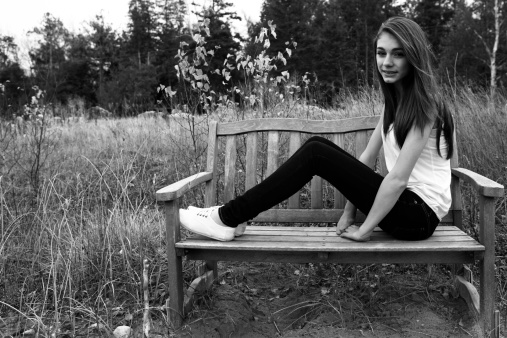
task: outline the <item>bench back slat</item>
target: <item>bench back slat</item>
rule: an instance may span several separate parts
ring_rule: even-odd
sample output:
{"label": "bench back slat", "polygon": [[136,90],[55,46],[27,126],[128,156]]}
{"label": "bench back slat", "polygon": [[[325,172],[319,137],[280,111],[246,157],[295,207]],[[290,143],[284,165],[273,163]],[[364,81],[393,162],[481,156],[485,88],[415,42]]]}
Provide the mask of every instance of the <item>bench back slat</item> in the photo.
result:
{"label": "bench back slat", "polygon": [[268,148],[267,161],[266,176],[267,177],[273,173],[278,167],[279,147],[279,131],[270,131],[268,134]]}
{"label": "bench back slat", "polygon": [[225,155],[224,176],[224,198],[226,202],[234,198],[235,185],[236,167],[236,159],[237,155],[236,148],[236,136],[232,135],[226,137]]}
{"label": "bench back slat", "polygon": [[[334,208],[339,209],[340,209],[344,208],[346,201],[345,197],[342,195],[338,189],[334,188]],[[334,134],[333,137],[333,142],[341,148],[343,149],[345,145],[345,134],[341,133],[342,134]]]}
{"label": "bench back slat", "polygon": [[[451,188],[452,202],[450,214],[451,213],[453,214],[454,222],[453,224],[458,228],[463,229],[462,218],[462,202],[459,184],[459,180],[455,177],[452,177],[451,184]],[[453,156],[451,159],[451,168],[455,168],[459,167],[458,158],[458,145],[456,139],[456,131],[454,131],[453,135],[454,151]]]}
{"label": "bench back slat", "polygon": [[218,124],[217,135],[221,136],[237,134],[242,134],[255,131],[260,132],[276,130],[289,132],[293,131],[304,132],[308,132],[314,134],[327,134],[344,133],[363,130],[371,130],[375,128],[379,118],[378,116],[367,116],[363,117],[358,117],[339,120],[314,120],[292,119],[268,118],[252,120],[245,120]]}
{"label": "bench back slat", "polygon": [[[299,132],[291,132],[290,134],[289,147],[289,156],[291,156],[300,148],[301,144],[301,133]],[[299,192],[291,196],[288,200],[288,208],[291,209],[299,208],[300,204],[300,196]]]}
{"label": "bench back slat", "polygon": [[[294,119],[269,119],[247,120],[228,123],[211,122],[208,148],[207,171],[217,167],[217,137],[225,137],[224,172],[224,190],[222,199],[224,203],[235,197],[236,186],[243,176],[237,174],[237,163],[245,163],[244,187],[245,191],[251,188],[274,172],[279,166],[283,157],[291,156],[301,147],[303,136],[323,135],[342,148],[353,153],[358,157],[366,148],[371,132],[377,124],[379,115],[332,121],[321,121]],[[329,190],[321,177],[315,176],[310,183],[310,188],[305,187],[287,200],[286,209],[276,207],[261,214],[252,221],[264,223],[292,222],[297,223],[336,223],[344,208],[346,199],[337,189]],[[461,198],[456,180],[452,179],[451,187],[453,202],[451,210],[441,223],[461,226]],[[383,175],[387,173],[382,149],[375,168]],[[457,166],[457,149],[450,163],[452,167]],[[207,192],[216,195],[217,190],[208,183]],[[360,222],[364,221],[364,215],[359,212],[355,221]],[[206,203],[213,201],[214,197],[206,196]],[[238,144],[246,138],[246,146]],[[306,191],[308,195],[302,195],[300,191]],[[301,209],[303,201],[306,209]],[[218,178],[215,174],[213,182]]]}
{"label": "bench back slat", "polygon": [[[208,144],[206,171],[215,173],[217,168],[218,151],[217,136],[217,131],[218,123],[215,121],[211,121],[209,125]],[[211,206],[216,205],[217,179],[217,175],[213,175],[213,179],[206,183],[205,204],[207,207]]]}
{"label": "bench back slat", "polygon": [[[336,223],[343,212],[343,209],[270,209],[263,212],[253,219],[254,222],[281,223],[305,223],[309,222],[318,223]],[[453,223],[453,216],[451,212],[442,219],[442,223]],[[358,210],[356,218],[356,222],[362,223],[365,219],[365,215]]]}
{"label": "bench back slat", "polygon": [[257,133],[248,133],[246,143],[246,168],[245,187],[245,191],[253,187],[257,184],[257,158],[258,142],[258,138]]}
{"label": "bench back slat", "polygon": [[318,176],[314,176],[311,181],[311,208],[314,209],[322,209],[323,205],[323,189],[322,191],[323,182],[322,178]]}
{"label": "bench back slat", "polygon": [[362,154],[366,147],[369,139],[367,131],[359,131],[355,133],[355,155],[357,159],[361,154]]}

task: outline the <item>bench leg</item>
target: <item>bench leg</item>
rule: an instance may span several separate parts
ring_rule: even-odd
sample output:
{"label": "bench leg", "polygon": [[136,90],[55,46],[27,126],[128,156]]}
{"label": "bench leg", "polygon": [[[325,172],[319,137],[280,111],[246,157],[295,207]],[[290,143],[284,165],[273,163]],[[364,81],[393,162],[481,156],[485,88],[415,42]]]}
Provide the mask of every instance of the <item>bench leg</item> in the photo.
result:
{"label": "bench leg", "polygon": [[211,271],[213,271],[213,279],[216,280],[218,279],[218,270],[217,261],[205,261],[206,270]]}
{"label": "bench leg", "polygon": [[178,205],[178,200],[173,201],[165,202],[164,207],[166,226],[167,258],[168,262],[168,282],[170,299],[167,309],[167,314],[171,324],[176,328],[182,327],[183,319],[183,301],[184,297],[183,288],[182,257],[178,255],[174,244],[180,240],[179,214]]}
{"label": "bench leg", "polygon": [[495,301],[496,291],[495,274],[494,270],[495,266],[495,202],[494,198],[480,196],[479,200],[480,226],[480,231],[479,233],[480,241],[485,247],[484,259],[480,261],[480,302],[481,322],[485,333],[492,336],[495,334],[494,323]]}

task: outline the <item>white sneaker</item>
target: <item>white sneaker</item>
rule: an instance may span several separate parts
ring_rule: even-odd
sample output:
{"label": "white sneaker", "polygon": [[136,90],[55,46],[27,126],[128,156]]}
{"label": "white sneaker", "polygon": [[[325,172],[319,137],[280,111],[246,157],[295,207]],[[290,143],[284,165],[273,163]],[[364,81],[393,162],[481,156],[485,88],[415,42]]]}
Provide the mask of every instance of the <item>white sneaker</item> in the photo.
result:
{"label": "white sneaker", "polygon": [[180,224],[187,229],[197,234],[221,241],[231,241],[234,237],[235,228],[225,226],[218,224],[211,218],[211,214],[215,208],[211,208],[199,209],[196,208],[192,209],[179,209]]}
{"label": "white sneaker", "polygon": [[[235,228],[234,235],[235,237],[239,237],[239,236],[243,235],[246,229],[247,223],[245,222],[240,224]],[[190,210],[193,209],[200,210],[204,210],[207,208],[201,208],[193,206],[188,206],[189,211]],[[213,206],[215,207],[210,207],[210,209],[213,209],[221,207],[222,206]]]}

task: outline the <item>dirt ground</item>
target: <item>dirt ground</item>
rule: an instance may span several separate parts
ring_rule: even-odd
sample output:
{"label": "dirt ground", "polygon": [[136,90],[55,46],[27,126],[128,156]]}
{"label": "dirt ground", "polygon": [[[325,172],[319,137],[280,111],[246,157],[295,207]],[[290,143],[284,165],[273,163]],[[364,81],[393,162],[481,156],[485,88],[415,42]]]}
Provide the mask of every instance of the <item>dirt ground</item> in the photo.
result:
{"label": "dirt ground", "polygon": [[210,291],[200,296],[193,312],[188,315],[183,327],[171,334],[176,337],[373,337],[481,337],[475,320],[471,317],[466,304],[462,299],[454,296],[450,274],[443,266],[410,265],[398,266],[385,264],[368,266],[321,264],[306,264],[302,265],[261,263],[232,263],[220,265],[220,276]]}
{"label": "dirt ground", "polygon": [[[451,274],[444,265],[361,265],[242,263],[219,263],[219,276],[211,289],[199,295],[193,310],[186,318],[182,328],[168,331],[164,316],[165,311],[153,311],[150,338],[186,337],[243,337],[250,338],[273,337],[317,337],[327,338],[368,337],[439,337],[483,337],[463,300],[453,294]],[[119,325],[130,325],[133,329],[129,338],[143,338],[142,314],[138,313],[133,321],[115,320],[114,325],[102,330],[90,329],[90,323],[79,323],[75,336],[70,333],[68,322],[63,324],[61,332],[57,337],[113,338],[112,330]],[[19,323],[14,315],[0,320],[0,338],[21,336],[28,323]],[[186,272],[186,282],[191,281],[189,268]]]}

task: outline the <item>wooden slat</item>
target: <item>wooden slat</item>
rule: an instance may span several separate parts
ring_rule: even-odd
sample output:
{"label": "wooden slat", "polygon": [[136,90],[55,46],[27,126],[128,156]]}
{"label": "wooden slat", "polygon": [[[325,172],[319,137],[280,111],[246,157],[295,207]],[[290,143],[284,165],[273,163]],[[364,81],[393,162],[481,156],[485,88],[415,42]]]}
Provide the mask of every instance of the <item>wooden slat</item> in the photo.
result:
{"label": "wooden slat", "polygon": [[270,131],[268,134],[268,147],[267,162],[266,177],[270,175],[278,168],[279,146],[279,132],[275,131]]}
{"label": "wooden slat", "polygon": [[368,142],[368,135],[367,131],[357,131],[355,137],[355,154],[356,158],[359,158],[361,154],[362,154],[366,147]]}
{"label": "wooden slat", "polygon": [[[285,237],[286,236],[295,236],[309,237],[313,236],[318,237],[326,236],[330,235],[334,236],[336,231],[336,227],[303,227],[281,226],[255,226],[249,225],[245,233],[248,235],[270,236],[274,237],[279,236]],[[471,237],[458,228],[453,226],[438,226],[431,238],[451,236],[456,237]],[[374,231],[372,235],[376,238],[386,237],[393,238],[393,237],[377,227]]]}
{"label": "wooden slat", "polygon": [[462,205],[461,192],[460,187],[459,180],[456,176],[452,175],[451,178],[451,194],[452,202],[451,207],[449,213],[452,213],[454,221],[454,225],[460,228],[463,228],[462,221]]}
{"label": "wooden slat", "polygon": [[314,120],[298,119],[276,118],[268,118],[238,121],[227,123],[221,123],[218,128],[218,135],[225,135],[240,134],[255,131],[259,132],[276,130],[280,131],[297,132],[306,132],[322,134],[351,132],[361,130],[371,130],[375,128],[379,120],[379,116],[366,116],[337,120]]}
{"label": "wooden slat", "polygon": [[247,135],[246,151],[246,170],[245,187],[245,191],[253,187],[257,184],[257,155],[258,139],[257,134],[258,133],[254,132]]}
{"label": "wooden slat", "polygon": [[[291,134],[290,132],[289,149],[289,156],[291,156],[300,148],[301,144],[301,134],[298,132],[292,132]],[[287,208],[292,209],[299,208],[300,204],[300,196],[299,192],[289,198]]]}
{"label": "wooden slat", "polygon": [[472,314],[477,318],[480,316],[480,296],[473,284],[466,280],[461,276],[456,276],[454,283],[457,290],[459,294],[465,301],[467,303]]}
{"label": "wooden slat", "polygon": [[222,248],[242,250],[249,249],[253,247],[277,251],[281,248],[288,250],[302,250],[308,248],[320,248],[327,245],[326,243],[336,243],[335,248],[346,251],[355,250],[391,251],[395,248],[409,251],[418,250],[446,249],[455,250],[460,247],[465,250],[484,251],[484,246],[455,226],[438,226],[430,238],[420,241],[405,241],[396,239],[377,227],[372,234],[371,241],[360,243],[336,236],[336,227],[301,227],[279,226],[248,226],[243,236],[237,238],[231,242],[218,242],[199,235],[192,236],[177,244],[177,248],[201,248],[205,247],[215,249]]}
{"label": "wooden slat", "polygon": [[[251,221],[255,222],[278,223],[302,223],[306,222],[315,223],[336,223],[343,213],[343,209],[270,209],[261,213]],[[444,217],[441,223],[452,223],[452,212]],[[365,216],[358,210],[356,218],[356,222],[364,222]]]}
{"label": "wooden slat", "polygon": [[406,252],[402,253],[398,252],[322,252],[318,251],[312,252],[294,252],[282,251],[276,252],[264,251],[208,250],[196,250],[189,250],[186,257],[192,260],[201,260],[207,258],[219,259],[224,261],[261,262],[296,263],[323,262],[331,262],[343,264],[371,264],[375,263],[380,264],[393,263],[423,263],[432,262],[436,264],[441,263],[472,263],[477,259],[473,253],[460,251],[450,251],[443,253],[439,251],[429,252]]}
{"label": "wooden slat", "polygon": [[204,182],[208,182],[212,179],[213,175],[211,172],[201,172],[181,180],[163,188],[159,189],[156,193],[156,197],[157,201],[167,201],[174,200],[182,196],[186,192],[199,184]]}
{"label": "wooden slat", "polygon": [[[278,226],[256,225],[248,225],[248,231],[282,231],[286,230],[297,231],[308,233],[312,233],[327,232],[334,231],[335,227],[325,227],[303,226],[294,226],[290,225]],[[462,234],[466,234],[464,231],[454,226],[450,226],[438,225],[435,230],[435,234],[442,233]],[[380,227],[374,228],[374,232],[384,232]]]}
{"label": "wooden slat", "polygon": [[[331,243],[342,243],[346,239],[339,237],[336,233],[332,233],[325,236],[297,236],[288,234],[290,241],[296,249],[302,243],[322,242]],[[237,243],[246,242],[254,243],[253,241],[265,243],[274,243],[287,242],[287,239],[280,236],[274,236],[269,234],[263,235],[255,235],[248,233],[234,239]],[[465,235],[461,236],[451,236],[438,236],[425,240],[426,245],[432,245],[437,242],[458,243],[470,244],[471,243],[477,243],[477,241],[470,237]],[[376,242],[380,241],[385,242],[386,245],[399,242],[395,238],[386,234],[378,233],[371,236],[371,242]],[[203,237],[204,240],[208,240]],[[195,240],[199,240],[197,237]]]}
{"label": "wooden slat", "polygon": [[206,171],[213,173],[213,179],[206,184],[205,205],[209,207],[210,206],[216,205],[216,197],[217,177],[216,172],[218,152],[217,135],[217,121],[211,121],[209,125],[208,144],[207,156],[207,160]]}
{"label": "wooden slat", "polygon": [[[338,209],[342,209],[345,207],[346,201],[345,197],[340,193],[338,189],[334,188],[334,208]],[[333,137],[333,142],[341,148],[344,149],[345,143],[345,135],[343,134],[334,134]]]}
{"label": "wooden slat", "polygon": [[180,242],[180,232],[179,215],[178,211],[179,207],[179,199],[178,199],[164,203],[165,222],[166,230],[166,246],[168,270],[172,272],[168,275],[168,287],[170,295],[169,306],[167,310],[168,317],[173,325],[177,326],[181,326],[183,319],[183,300],[184,302],[183,288],[182,257],[177,254],[177,250],[176,248],[177,242]]}
{"label": "wooden slat", "polygon": [[234,198],[235,181],[236,167],[236,136],[232,135],[227,137],[225,152],[224,180],[224,204]]}
{"label": "wooden slat", "polygon": [[458,156],[458,144],[456,138],[456,130],[454,130],[453,136],[453,140],[454,148],[451,160],[451,168],[455,168],[459,167]]}
{"label": "wooden slat", "polygon": [[485,196],[492,197],[503,197],[504,190],[504,186],[488,178],[467,169],[461,168],[452,168],[452,174],[458,177],[465,182],[471,184],[478,193]]}
{"label": "wooden slat", "polygon": [[184,303],[183,307],[185,316],[191,312],[193,306],[199,295],[203,293],[206,290],[210,288],[213,283],[214,279],[213,271],[206,271],[205,273],[194,280],[189,287],[186,292],[187,296]]}
{"label": "wooden slat", "polygon": [[387,169],[384,152],[384,150],[382,146],[379,153],[378,161],[379,163],[379,172],[382,176],[386,176],[388,172]]}
{"label": "wooden slat", "polygon": [[479,240],[486,248],[484,258],[479,264],[480,282],[480,302],[481,316],[480,320],[484,323],[484,327],[489,330],[493,328],[494,318],[496,285],[495,276],[495,199],[491,197],[479,196],[479,212],[480,216],[479,225]]}
{"label": "wooden slat", "polygon": [[311,208],[314,209],[322,209],[323,205],[323,182],[322,178],[318,176],[314,176],[311,181]]}
{"label": "wooden slat", "polygon": [[178,248],[186,249],[190,248],[201,249],[232,250],[240,251],[244,250],[279,251],[306,251],[335,252],[390,252],[437,251],[441,252],[464,251],[475,251],[479,252],[484,251],[484,247],[478,243],[473,241],[468,242],[462,241],[458,242],[448,241],[450,242],[424,241],[392,241],[388,242],[384,241],[355,242],[341,237],[335,237],[336,240],[312,241],[305,241],[297,242],[292,237],[291,241],[282,241],[283,237],[279,242],[255,241],[249,241],[245,240],[241,242],[237,241],[225,242],[210,240],[202,240],[190,238],[176,244]]}

